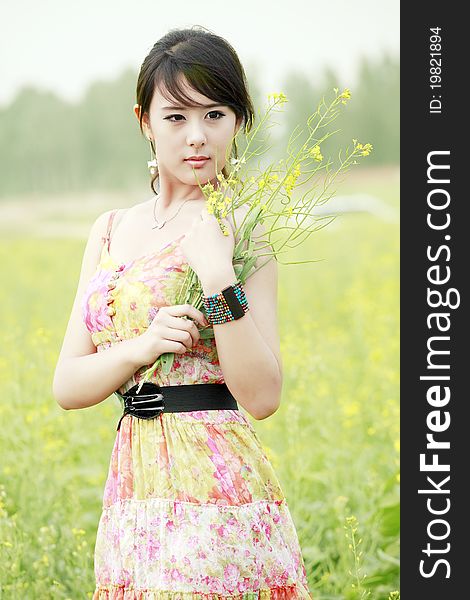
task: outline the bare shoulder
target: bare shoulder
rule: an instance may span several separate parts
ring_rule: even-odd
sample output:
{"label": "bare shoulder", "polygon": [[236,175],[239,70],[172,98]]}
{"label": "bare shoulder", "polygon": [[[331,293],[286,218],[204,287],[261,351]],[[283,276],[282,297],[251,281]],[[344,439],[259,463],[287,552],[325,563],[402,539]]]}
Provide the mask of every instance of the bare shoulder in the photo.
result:
{"label": "bare shoulder", "polygon": [[113,221],[113,232],[117,227],[117,223],[129,232],[137,226],[141,226],[148,222],[148,215],[154,201],[152,198],[137,203],[131,206],[123,208],[115,209],[116,214]]}

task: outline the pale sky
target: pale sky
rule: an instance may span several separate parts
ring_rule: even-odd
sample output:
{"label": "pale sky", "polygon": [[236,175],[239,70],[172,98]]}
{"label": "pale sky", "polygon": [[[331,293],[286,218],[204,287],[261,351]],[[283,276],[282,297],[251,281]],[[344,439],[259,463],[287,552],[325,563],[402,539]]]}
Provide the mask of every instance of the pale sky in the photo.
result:
{"label": "pale sky", "polygon": [[224,37],[233,45],[246,69],[252,64],[258,64],[260,79],[257,83],[263,92],[279,91],[284,73],[293,68],[314,77],[322,72],[324,66],[331,65],[340,77],[338,84],[345,87],[354,87],[358,61],[363,55],[375,60],[385,51],[399,56],[399,0],[235,0],[231,3],[214,0],[176,0],[172,1],[140,0],[0,0],[0,106],[9,103],[20,88],[25,84],[56,92],[59,96],[72,102],[80,100],[88,85],[96,79],[114,79],[125,69],[130,67],[138,71],[143,60],[155,42],[171,28],[201,25]]}

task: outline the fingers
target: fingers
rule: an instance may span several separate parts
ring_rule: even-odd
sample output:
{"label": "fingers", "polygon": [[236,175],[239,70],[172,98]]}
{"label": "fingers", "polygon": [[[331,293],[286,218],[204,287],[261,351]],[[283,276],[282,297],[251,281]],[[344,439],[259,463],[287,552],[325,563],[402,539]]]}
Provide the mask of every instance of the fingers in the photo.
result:
{"label": "fingers", "polygon": [[194,325],[195,331],[185,331],[181,329],[174,329],[171,327],[166,327],[164,335],[167,340],[178,342],[185,345],[189,351],[194,345],[198,343],[199,339],[199,333],[196,326]]}
{"label": "fingers", "polygon": [[160,330],[161,339],[170,342],[179,343],[184,350],[190,349],[199,342],[200,336],[196,321],[203,326],[209,325],[204,316],[203,313],[190,304],[177,305],[161,307],[153,322],[153,326]]}
{"label": "fingers", "polygon": [[201,326],[205,326],[209,325],[209,323],[202,312],[193,306],[189,304],[183,304],[181,305],[175,305],[171,307],[171,314],[175,316],[180,317],[186,316],[189,317],[195,321],[199,322]]}
{"label": "fingers", "polygon": [[176,317],[171,317],[171,320],[167,328],[168,338],[183,343],[188,349],[199,342],[200,336],[199,332],[195,323],[191,321]]}
{"label": "fingers", "polygon": [[161,353],[174,353],[183,354],[189,349],[185,345],[179,342],[173,341],[175,340],[161,339]]}

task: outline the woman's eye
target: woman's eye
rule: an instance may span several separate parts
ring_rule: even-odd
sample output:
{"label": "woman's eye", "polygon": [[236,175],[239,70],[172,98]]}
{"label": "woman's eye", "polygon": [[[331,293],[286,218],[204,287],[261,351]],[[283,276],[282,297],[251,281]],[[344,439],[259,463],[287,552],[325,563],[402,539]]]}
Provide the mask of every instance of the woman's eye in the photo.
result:
{"label": "woman's eye", "polygon": [[209,113],[207,114],[216,114],[221,116],[216,119],[209,119],[212,120],[217,120],[225,115],[220,111],[215,110],[217,111],[212,111]]}

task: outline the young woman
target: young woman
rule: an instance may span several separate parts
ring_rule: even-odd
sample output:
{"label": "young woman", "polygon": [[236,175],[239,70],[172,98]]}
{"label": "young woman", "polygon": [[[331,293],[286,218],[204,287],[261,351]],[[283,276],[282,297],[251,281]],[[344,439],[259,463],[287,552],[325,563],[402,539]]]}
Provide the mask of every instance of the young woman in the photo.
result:
{"label": "young woman", "polygon": [[[56,400],[66,410],[97,405],[115,392],[124,404],[112,453],[95,547],[96,600],[177,600],[239,598],[310,598],[297,534],[281,487],[252,426],[238,404],[256,419],[265,419],[280,407],[282,372],[277,325],[277,264],[271,259],[241,286],[232,265],[236,224],[243,214],[225,220],[230,235],[224,236],[215,217],[207,211],[197,180],[217,186],[217,172],[228,173],[226,164],[235,132],[243,125],[248,132],[253,120],[253,108],[247,89],[245,73],[233,48],[223,39],[202,28],[172,30],[156,43],[142,64],[137,84],[137,103],[133,109],[153,151],[152,199],[125,209],[106,212],[92,226],[84,254],[77,293],[55,373],[53,389]],[[189,265],[197,274],[203,286],[205,313],[188,304],[175,304],[176,295]],[[138,395],[137,388],[143,372],[163,353],[176,353],[170,373],[157,369]],[[215,338],[202,339],[199,331],[212,322]]]}

